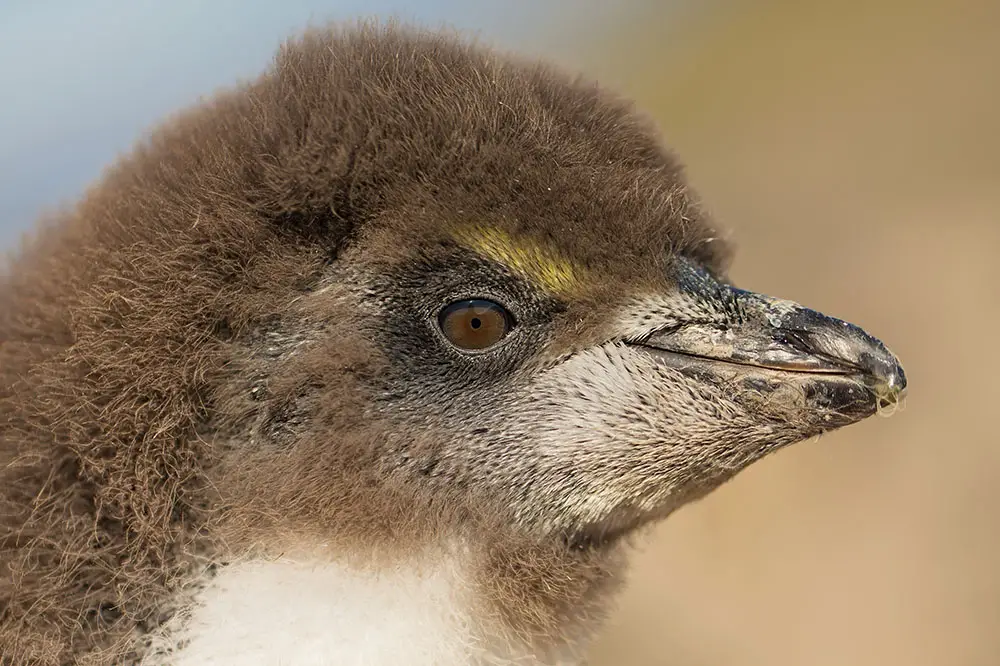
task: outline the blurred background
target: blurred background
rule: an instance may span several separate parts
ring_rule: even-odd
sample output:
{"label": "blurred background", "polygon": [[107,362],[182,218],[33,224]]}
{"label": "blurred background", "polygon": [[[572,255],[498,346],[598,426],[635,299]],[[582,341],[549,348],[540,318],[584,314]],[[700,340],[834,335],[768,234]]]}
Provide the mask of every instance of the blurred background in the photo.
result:
{"label": "blurred background", "polygon": [[1000,439],[996,424],[1000,356],[995,349],[1000,320],[1000,3],[995,0],[682,1],[487,0],[287,0],[283,2],[72,0],[8,2],[0,5],[0,244],[10,249],[40,210],[68,201],[163,114],[264,67],[282,37],[309,22],[374,14],[460,28],[497,45],[547,56],[633,96],[655,117],[689,168],[689,177],[740,246],[732,276],[741,286],[796,300],[860,325],[887,341],[904,362],[911,385],[906,409],[889,420],[877,418],[766,458],[706,499],[683,509],[641,540],[628,587],[594,651],[592,666],[632,665],[997,666],[1000,662]]}

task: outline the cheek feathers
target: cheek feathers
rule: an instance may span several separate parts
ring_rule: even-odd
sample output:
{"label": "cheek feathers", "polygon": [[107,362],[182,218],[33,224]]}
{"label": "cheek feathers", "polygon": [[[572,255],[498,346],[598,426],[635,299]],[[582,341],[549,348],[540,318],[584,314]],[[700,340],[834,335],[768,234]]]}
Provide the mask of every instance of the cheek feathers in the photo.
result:
{"label": "cheek feathers", "polygon": [[[745,416],[740,407],[713,387],[701,384],[678,371],[658,363],[651,357],[623,343],[609,343],[581,352],[547,372],[530,389],[530,408],[538,426],[558,436],[542,446],[561,446],[581,437],[589,443],[631,450],[643,444],[678,445],[724,429]],[[567,437],[568,433],[576,433],[576,437]]]}
{"label": "cheek feathers", "polygon": [[603,524],[621,519],[641,523],[683,503],[685,497],[709,490],[773,449],[801,438],[798,433],[757,417],[715,385],[701,382],[660,363],[643,352],[623,343],[609,343],[580,352],[544,374],[518,397],[507,423],[536,458],[536,474],[546,477],[545,494],[532,501],[558,505],[547,512],[574,524]]}

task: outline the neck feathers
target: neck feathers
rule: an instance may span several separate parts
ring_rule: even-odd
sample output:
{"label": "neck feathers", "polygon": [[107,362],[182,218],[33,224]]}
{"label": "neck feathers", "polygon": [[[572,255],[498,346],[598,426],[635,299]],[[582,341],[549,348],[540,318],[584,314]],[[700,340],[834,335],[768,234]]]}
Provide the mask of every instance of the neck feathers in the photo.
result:
{"label": "neck feathers", "polygon": [[[402,561],[359,564],[357,559],[332,556],[321,547],[275,557],[254,557],[221,566],[196,584],[197,589],[156,637],[141,666],[207,666],[224,662],[236,666],[364,664],[517,665],[568,665],[580,663],[611,577],[607,555],[565,554],[561,563],[539,551],[514,553],[456,542],[445,548],[434,548]],[[567,577],[571,559],[576,573]],[[605,560],[597,568],[592,559]]]}

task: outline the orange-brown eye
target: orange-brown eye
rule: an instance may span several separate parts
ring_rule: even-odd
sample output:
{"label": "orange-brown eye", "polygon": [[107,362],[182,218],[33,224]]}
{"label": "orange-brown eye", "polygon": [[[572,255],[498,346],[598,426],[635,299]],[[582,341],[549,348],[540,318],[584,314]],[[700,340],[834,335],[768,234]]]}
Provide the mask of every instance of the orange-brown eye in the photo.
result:
{"label": "orange-brown eye", "polygon": [[488,300],[465,300],[450,304],[439,314],[439,324],[446,338],[457,347],[467,350],[480,350],[488,348],[496,344],[508,333],[512,326],[512,316],[501,306]]}

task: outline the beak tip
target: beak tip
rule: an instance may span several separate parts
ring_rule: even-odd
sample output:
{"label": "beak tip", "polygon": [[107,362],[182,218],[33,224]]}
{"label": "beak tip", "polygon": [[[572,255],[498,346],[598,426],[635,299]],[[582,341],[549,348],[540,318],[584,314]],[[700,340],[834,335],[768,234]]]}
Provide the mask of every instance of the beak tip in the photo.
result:
{"label": "beak tip", "polygon": [[867,364],[870,375],[871,387],[875,394],[880,405],[888,406],[898,404],[906,397],[907,389],[907,379],[903,368],[897,357],[883,347],[884,356],[876,363]]}
{"label": "beak tip", "polygon": [[887,387],[895,402],[897,402],[905,398],[907,391],[907,380],[904,372],[902,366],[897,363],[895,370],[887,379]]}

